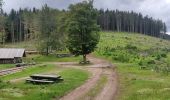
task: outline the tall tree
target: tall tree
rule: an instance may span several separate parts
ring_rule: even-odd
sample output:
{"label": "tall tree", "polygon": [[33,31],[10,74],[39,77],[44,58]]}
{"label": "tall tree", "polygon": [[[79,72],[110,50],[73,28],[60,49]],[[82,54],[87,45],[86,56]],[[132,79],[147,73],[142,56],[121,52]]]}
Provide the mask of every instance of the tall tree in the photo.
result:
{"label": "tall tree", "polygon": [[[143,34],[152,36],[159,37],[163,35],[162,33],[166,33],[166,27],[165,23],[164,23],[160,20],[156,20],[151,17],[146,16],[142,16],[142,14],[133,12],[128,12],[116,10],[109,10],[107,9],[106,11],[102,10],[99,10],[98,23],[101,26],[102,30],[107,31],[112,31],[131,32],[135,32]],[[162,31],[164,32],[161,32]]]}
{"label": "tall tree", "polygon": [[1,44],[4,44],[5,40],[5,28],[4,30],[5,22],[5,18],[3,12],[2,5],[3,7],[3,0],[0,0],[0,40]]}
{"label": "tall tree", "polygon": [[60,36],[58,36],[59,34],[58,35],[56,28],[57,30],[57,26],[56,22],[57,24],[56,17],[57,11],[51,8],[50,8],[46,5],[42,7],[42,10],[40,16],[40,32],[41,32],[39,37],[40,45],[41,50],[46,52],[46,54],[47,56],[52,49],[56,49],[58,46],[56,45],[60,45]]}
{"label": "tall tree", "polygon": [[95,48],[99,41],[99,36],[98,32],[99,30],[99,26],[97,24],[97,13],[96,9],[93,8],[93,0],[89,0],[87,3],[87,1],[83,1],[83,2],[73,5],[70,6],[69,9],[68,25],[68,34],[69,32],[67,46],[69,50],[72,54],[79,55],[83,55],[83,62],[85,63],[87,62],[86,57],[86,55],[94,51]]}

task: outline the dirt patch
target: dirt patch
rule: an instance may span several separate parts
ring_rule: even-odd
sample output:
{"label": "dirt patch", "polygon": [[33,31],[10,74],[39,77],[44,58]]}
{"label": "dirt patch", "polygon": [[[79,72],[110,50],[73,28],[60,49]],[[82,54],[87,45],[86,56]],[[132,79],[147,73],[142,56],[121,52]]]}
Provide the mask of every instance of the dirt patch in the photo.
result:
{"label": "dirt patch", "polygon": [[[94,56],[88,56],[88,58],[93,64],[82,68],[81,66],[76,66],[76,64],[74,63],[61,63],[63,64],[58,63],[59,65],[63,65],[64,67],[68,67],[81,68],[87,70],[92,73],[92,75],[89,80],[88,80],[81,86],[77,88],[61,98],[59,99],[62,100],[78,100],[89,92],[96,84],[100,78],[103,74],[107,76],[108,81],[107,82],[103,88],[97,96],[92,99],[95,100],[114,100],[117,92],[118,86],[117,74],[115,70],[114,71],[115,66],[114,66],[109,62],[105,60],[93,57]],[[83,99],[88,100],[88,96],[86,99],[86,97]]]}

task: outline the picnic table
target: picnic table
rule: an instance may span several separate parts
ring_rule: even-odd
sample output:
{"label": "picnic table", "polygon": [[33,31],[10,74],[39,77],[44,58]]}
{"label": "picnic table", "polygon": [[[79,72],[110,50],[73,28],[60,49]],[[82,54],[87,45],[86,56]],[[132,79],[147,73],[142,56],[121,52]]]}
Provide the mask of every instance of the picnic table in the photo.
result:
{"label": "picnic table", "polygon": [[26,82],[29,83],[33,83],[38,84],[39,83],[43,84],[54,83],[54,81],[42,80],[29,79],[26,79]]}
{"label": "picnic table", "polygon": [[26,79],[26,82],[34,83],[38,83],[36,84],[40,83],[41,84],[54,83],[61,81],[63,81],[63,77],[62,79],[60,75],[45,75],[41,74],[43,75],[39,74],[33,74],[35,75],[31,75],[29,79]]}
{"label": "picnic table", "polygon": [[33,79],[43,80],[41,79],[46,80],[44,79],[48,80],[53,80],[54,81],[62,77],[59,75],[45,75],[36,74],[29,76]]}

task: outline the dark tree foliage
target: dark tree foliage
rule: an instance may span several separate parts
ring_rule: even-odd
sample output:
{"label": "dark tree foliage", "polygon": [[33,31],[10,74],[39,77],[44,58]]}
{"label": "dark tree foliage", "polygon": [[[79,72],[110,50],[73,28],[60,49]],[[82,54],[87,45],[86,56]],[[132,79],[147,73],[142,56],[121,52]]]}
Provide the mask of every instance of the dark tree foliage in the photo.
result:
{"label": "dark tree foliage", "polygon": [[156,20],[151,17],[146,16],[142,16],[142,14],[140,13],[136,13],[132,11],[133,12],[128,12],[116,10],[109,10],[103,11],[105,10],[99,10],[98,24],[101,26],[102,30],[107,31],[130,32],[140,33],[143,34],[157,37],[161,37],[162,35],[166,33],[166,27],[165,23],[164,23],[160,20]]}
{"label": "dark tree foliage", "polygon": [[14,43],[15,42],[19,42],[35,38],[37,37],[34,37],[34,33],[36,32],[36,29],[34,29],[38,27],[34,27],[33,23],[35,23],[33,19],[34,19],[36,13],[38,15],[35,17],[39,17],[38,14],[40,13],[38,9],[37,12],[33,12],[32,10],[28,9],[21,9],[18,11],[17,11],[13,9],[12,9],[10,13],[8,14],[4,14],[6,18],[5,29],[7,35],[6,42],[10,42]]}
{"label": "dark tree foliage", "polygon": [[54,34],[57,27],[56,26],[56,19],[54,15],[53,9],[51,9],[46,5],[42,7],[42,11],[40,15],[40,33],[41,31],[40,39],[40,43],[41,41],[40,46],[41,49],[45,49],[46,55],[50,54],[49,53],[49,48],[53,47],[53,43],[55,43],[55,39],[56,39]]}
{"label": "dark tree foliage", "polygon": [[5,22],[5,16],[4,16],[2,7],[3,5],[3,0],[0,0],[0,43],[3,44],[4,44],[5,40],[5,28],[4,30]]}

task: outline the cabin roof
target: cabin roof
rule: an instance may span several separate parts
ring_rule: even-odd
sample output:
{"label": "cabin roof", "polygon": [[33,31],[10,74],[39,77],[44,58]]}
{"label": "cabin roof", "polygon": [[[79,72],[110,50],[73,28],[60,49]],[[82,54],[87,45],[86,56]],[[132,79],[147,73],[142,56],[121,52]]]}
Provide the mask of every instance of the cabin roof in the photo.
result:
{"label": "cabin roof", "polygon": [[11,59],[19,57],[19,58],[25,56],[25,49],[11,48],[0,48],[0,59]]}

